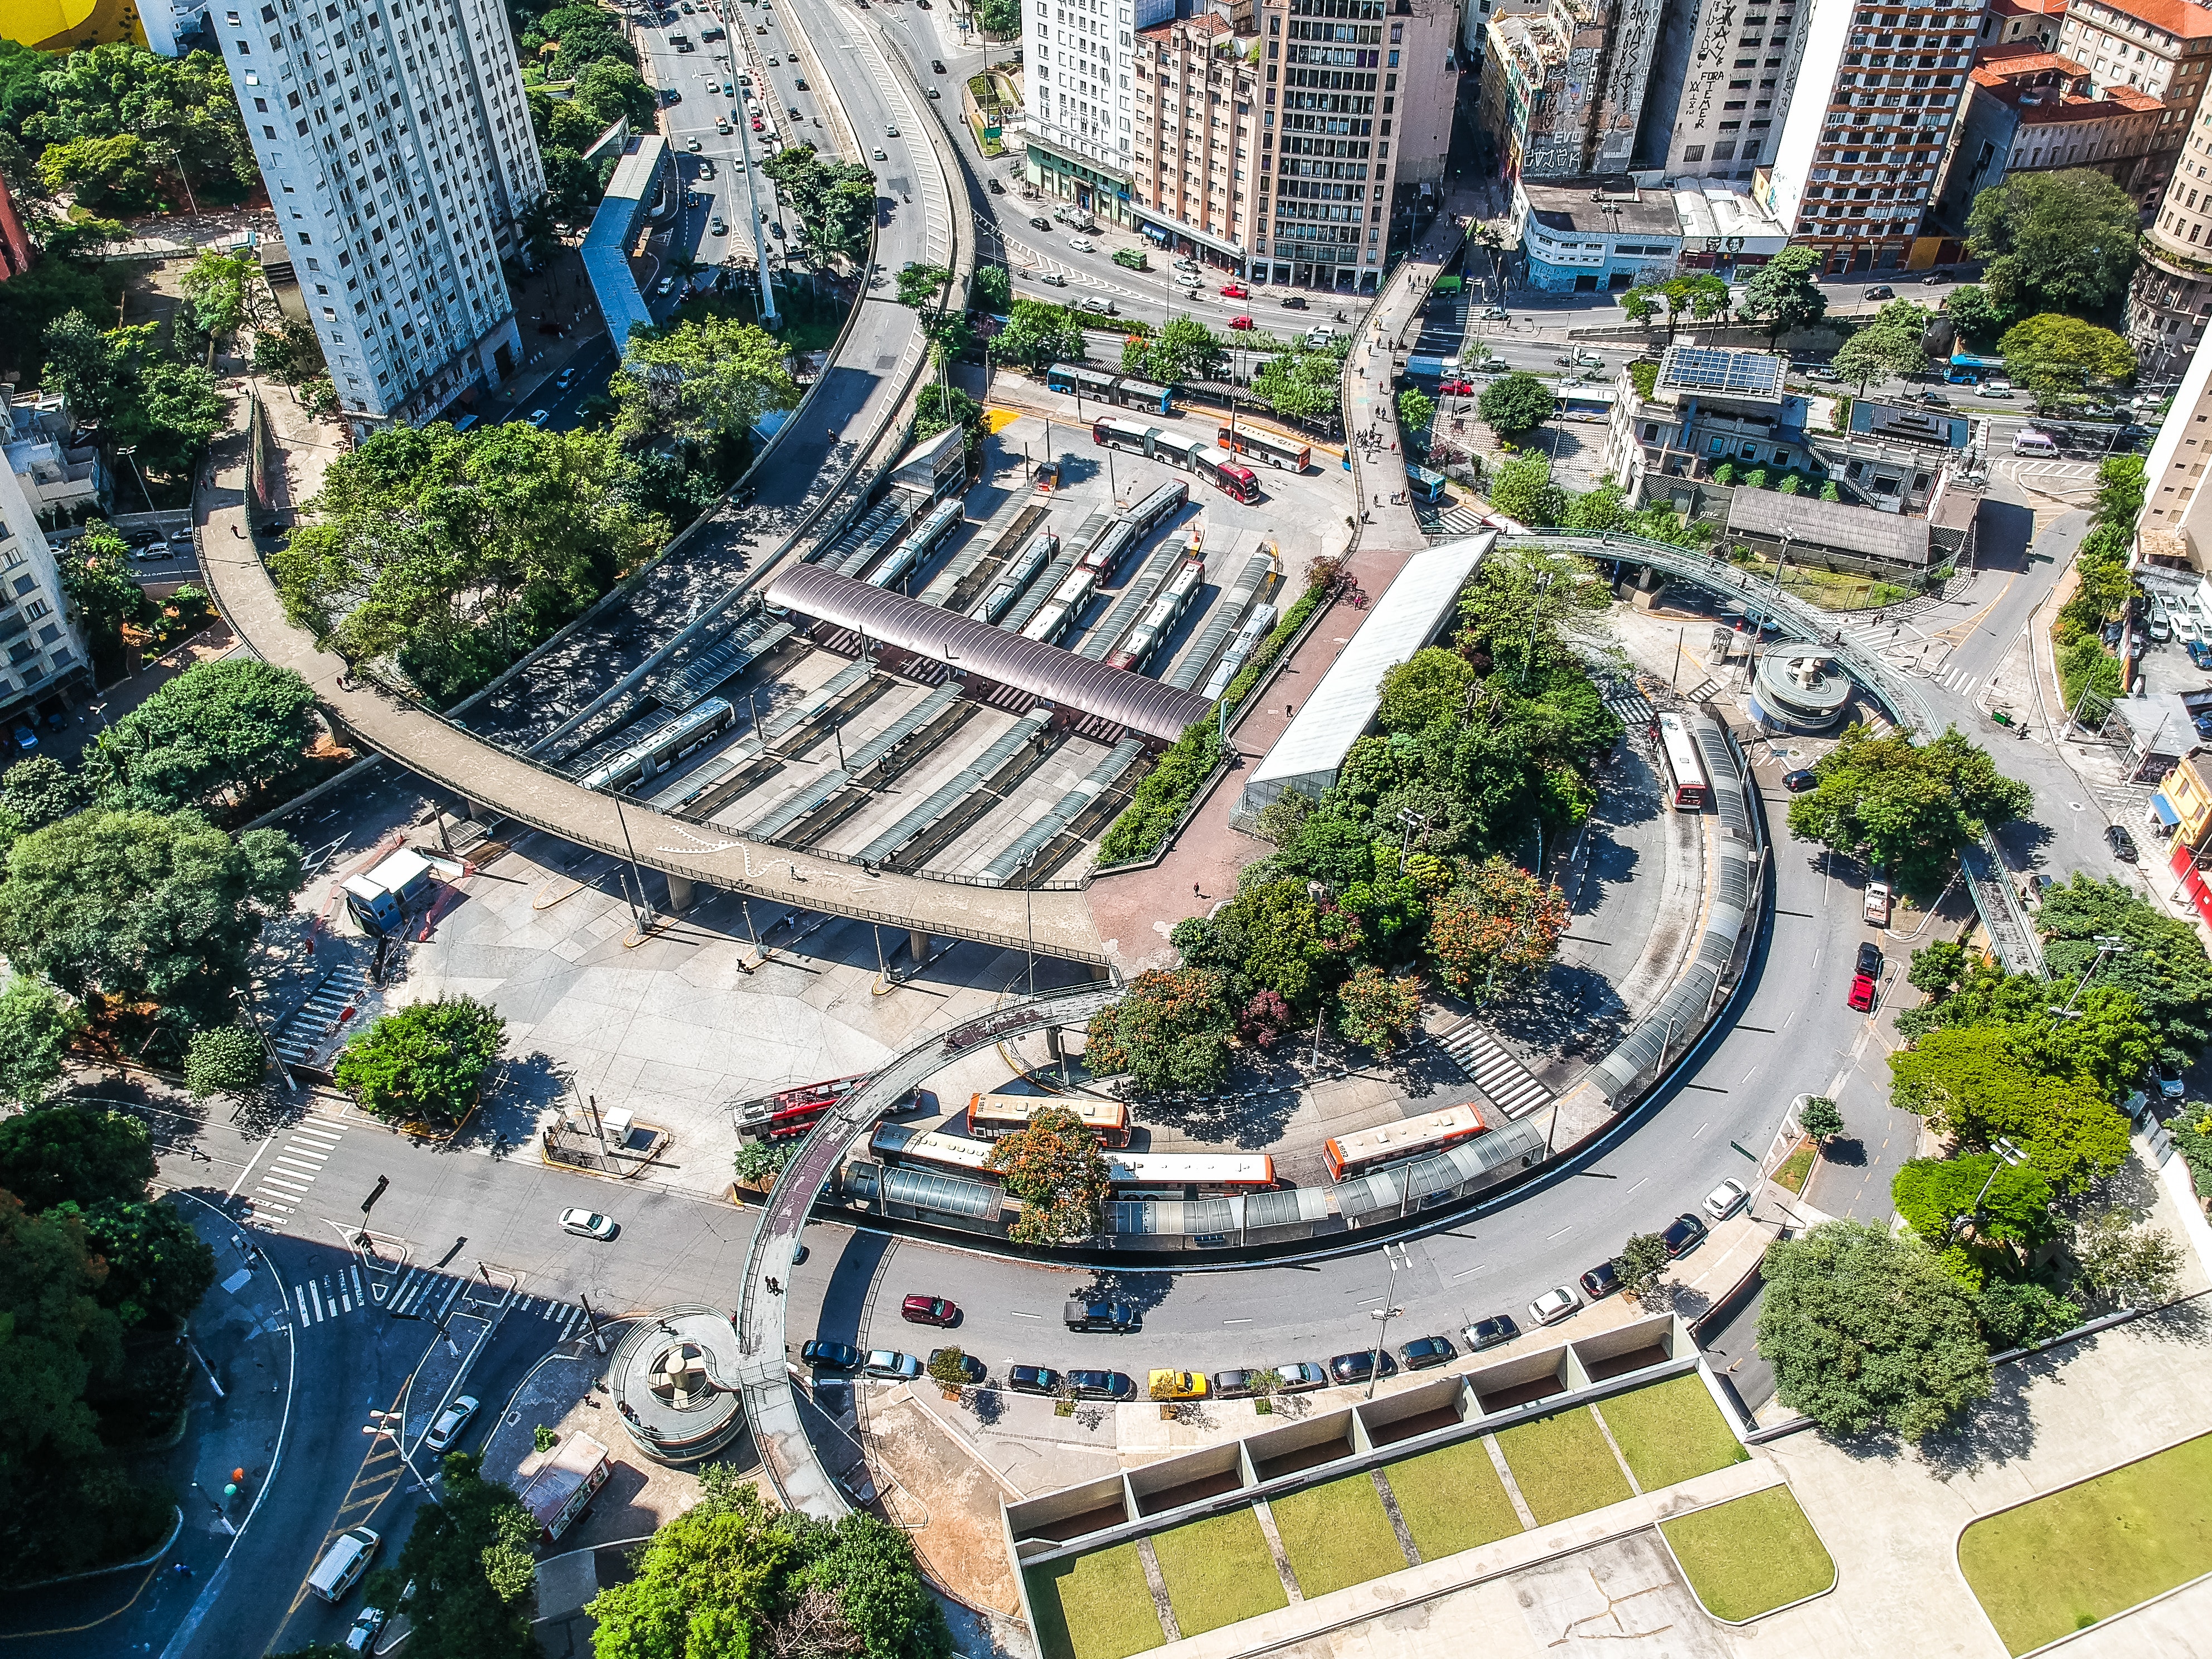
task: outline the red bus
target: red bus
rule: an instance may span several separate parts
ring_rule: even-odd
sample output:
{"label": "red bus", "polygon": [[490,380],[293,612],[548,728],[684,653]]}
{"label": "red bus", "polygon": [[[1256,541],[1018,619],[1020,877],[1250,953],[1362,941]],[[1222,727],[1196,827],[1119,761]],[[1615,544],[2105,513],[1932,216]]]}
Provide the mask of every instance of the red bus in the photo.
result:
{"label": "red bus", "polygon": [[1259,500],[1261,493],[1256,475],[1221,450],[1205,446],[1193,452],[1189,464],[1192,471],[1241,502],[1250,503]]}
{"label": "red bus", "polygon": [[1662,754],[1668,775],[1668,804],[1675,810],[1700,811],[1710,803],[1710,788],[1696,744],[1680,715],[1668,713],[1658,715]]}

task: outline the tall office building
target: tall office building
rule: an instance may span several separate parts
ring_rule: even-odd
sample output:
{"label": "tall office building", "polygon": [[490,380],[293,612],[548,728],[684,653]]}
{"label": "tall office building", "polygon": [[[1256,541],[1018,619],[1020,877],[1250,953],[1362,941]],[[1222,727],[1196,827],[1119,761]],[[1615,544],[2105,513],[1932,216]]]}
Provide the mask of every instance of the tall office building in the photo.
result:
{"label": "tall office building", "polygon": [[1130,160],[1134,222],[1160,245],[1206,252],[1273,281],[1348,289],[1374,289],[1387,260],[1393,223],[1440,196],[1459,70],[1455,15],[1439,10],[1422,17],[1380,0],[1261,0],[1256,8],[1226,5],[1139,32],[1135,55],[1134,140]]}
{"label": "tall office building", "polygon": [[472,385],[496,385],[518,366],[522,346],[501,260],[522,251],[519,219],[544,193],[544,183],[504,8],[495,0],[334,0],[331,4],[211,12],[258,162],[343,409],[361,424],[422,422],[436,416]]}
{"label": "tall office building", "polygon": [[2174,359],[2182,374],[2178,391],[2153,441],[2145,468],[2145,503],[2136,527],[2137,549],[2148,563],[2212,572],[2212,489],[2207,489],[2208,469],[2212,469],[2212,348],[2201,342],[2184,357],[2178,351]]}
{"label": "tall office building", "polygon": [[1796,87],[1808,30],[1798,26],[1811,15],[1814,0],[1771,0],[1771,3],[1740,4],[1740,0],[1685,0],[1664,14],[1644,104],[1636,154],[1637,166],[1660,170],[1668,178],[1698,177],[1750,180],[1756,165],[1773,160],[1776,139]]}
{"label": "tall office building", "polygon": [[1753,195],[1791,229],[1796,243],[1820,250],[1828,273],[1933,264],[1942,249],[1938,240],[1923,242],[1922,231],[1966,94],[1971,54],[1981,22],[1981,0],[1923,5],[1844,3],[1822,0],[1806,23],[1802,65],[1771,166],[1754,173]]}
{"label": "tall office building", "polygon": [[1176,0],[1027,0],[1023,8],[1027,172],[1030,184],[1120,225],[1133,224],[1129,175],[1133,129],[1133,59],[1136,32],[1175,20]]}
{"label": "tall office building", "polygon": [[48,543],[23,483],[13,455],[0,468],[0,730],[35,725],[39,714],[58,714],[71,701],[93,692],[89,659],[61,582],[56,555]]}

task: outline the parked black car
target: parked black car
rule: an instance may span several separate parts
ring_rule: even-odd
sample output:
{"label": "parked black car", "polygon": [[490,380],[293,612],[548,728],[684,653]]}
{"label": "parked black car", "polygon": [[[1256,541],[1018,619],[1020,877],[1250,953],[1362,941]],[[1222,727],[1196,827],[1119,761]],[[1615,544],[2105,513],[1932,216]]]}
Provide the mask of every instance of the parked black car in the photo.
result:
{"label": "parked black car", "polygon": [[848,1344],[817,1339],[802,1344],[801,1357],[804,1363],[825,1369],[847,1370],[856,1370],[861,1365],[864,1357],[860,1351]]}
{"label": "parked black car", "polygon": [[1127,1304],[1102,1300],[1070,1300],[1064,1304],[1063,1319],[1067,1329],[1079,1331],[1104,1331],[1125,1333],[1133,1329],[1138,1322],[1134,1310]]}
{"label": "parked black car", "polygon": [[1400,1352],[1404,1363],[1409,1370],[1418,1370],[1445,1364],[1457,1358],[1457,1352],[1449,1339],[1442,1336],[1429,1336],[1403,1345]]}
{"label": "parked black car", "polygon": [[1520,1334],[1516,1322],[1509,1316],[1498,1315],[1480,1320],[1466,1328],[1462,1334],[1471,1352],[1478,1352],[1513,1340]]}
{"label": "parked black car", "polygon": [[1379,1351],[1379,1368],[1376,1364],[1378,1354],[1376,1350],[1362,1350],[1334,1357],[1328,1367],[1333,1381],[1339,1384],[1363,1382],[1374,1374],[1387,1377],[1395,1375],[1398,1368],[1395,1361],[1387,1350]]}
{"label": "parked black car", "polygon": [[1613,1262],[1608,1260],[1580,1275],[1580,1282],[1585,1294],[1593,1303],[1621,1290],[1622,1282]]}
{"label": "parked black car", "polygon": [[2138,851],[2132,836],[2124,826],[2116,823],[2107,825],[2105,834],[2108,845],[2115,858],[2125,862],[2135,863],[2138,861]]}
{"label": "parked black car", "polygon": [[1878,976],[1883,966],[1883,957],[1879,947],[1871,941],[1862,940],[1856,947],[1856,972]]}
{"label": "parked black car", "polygon": [[1134,1397],[1138,1387],[1128,1376],[1116,1371],[1085,1370],[1068,1372],[1067,1380],[1079,1397],[1119,1401]]}
{"label": "parked black car", "polygon": [[1010,1366],[1007,1374],[1007,1387],[1015,1391],[1044,1395],[1054,1393],[1060,1386],[1061,1377],[1058,1372],[1048,1368],[1025,1365]]}
{"label": "parked black car", "polygon": [[1705,1237],[1708,1230],[1705,1223],[1692,1213],[1683,1212],[1662,1233],[1669,1260],[1677,1259],[1695,1248]]}
{"label": "parked black car", "polygon": [[1781,781],[1785,789],[1790,793],[1804,793],[1814,787],[1818,781],[1815,773],[1808,769],[1798,769],[1785,774]]}

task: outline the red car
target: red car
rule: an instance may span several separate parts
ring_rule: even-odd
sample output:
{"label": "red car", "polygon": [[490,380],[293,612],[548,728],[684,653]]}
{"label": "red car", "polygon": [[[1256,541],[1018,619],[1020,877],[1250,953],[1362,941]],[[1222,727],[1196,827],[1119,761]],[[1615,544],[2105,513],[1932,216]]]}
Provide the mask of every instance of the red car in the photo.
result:
{"label": "red car", "polygon": [[1242,283],[1233,281],[1223,284],[1219,291],[1223,297],[1236,299],[1250,298],[1250,289]]}
{"label": "red car", "polygon": [[1849,1007],[1856,1011],[1870,1012],[1873,1009],[1875,994],[1875,984],[1874,977],[1862,971],[1854,975],[1847,999]]}
{"label": "red car", "polygon": [[1473,383],[1466,380],[1440,380],[1438,390],[1439,395],[1450,395],[1462,396],[1473,395],[1474,389]]}
{"label": "red car", "polygon": [[1229,322],[1228,326],[1231,331],[1251,331],[1256,327],[1253,318],[1247,313],[1232,318]]}
{"label": "red car", "polygon": [[904,1297],[902,1306],[902,1318],[908,1322],[944,1327],[952,1326],[960,1318],[960,1310],[956,1304],[945,1298],[922,1295],[911,1295]]}

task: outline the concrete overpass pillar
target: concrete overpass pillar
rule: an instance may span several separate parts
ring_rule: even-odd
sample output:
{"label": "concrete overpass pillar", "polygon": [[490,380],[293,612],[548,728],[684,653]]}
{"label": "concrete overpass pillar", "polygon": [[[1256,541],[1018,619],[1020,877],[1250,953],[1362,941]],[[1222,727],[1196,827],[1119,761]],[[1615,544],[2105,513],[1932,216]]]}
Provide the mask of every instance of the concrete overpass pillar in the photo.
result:
{"label": "concrete overpass pillar", "polygon": [[1048,1052],[1054,1061],[1064,1063],[1066,1059],[1062,1028],[1055,1024],[1047,1028]]}
{"label": "concrete overpass pillar", "polygon": [[693,902],[695,884],[691,879],[670,873],[666,878],[668,891],[668,907],[671,913],[679,915],[690,908]]}
{"label": "concrete overpass pillar", "polygon": [[930,935],[920,929],[914,929],[909,931],[908,945],[909,953],[914,962],[918,965],[927,960]]}

